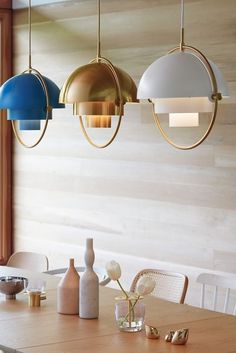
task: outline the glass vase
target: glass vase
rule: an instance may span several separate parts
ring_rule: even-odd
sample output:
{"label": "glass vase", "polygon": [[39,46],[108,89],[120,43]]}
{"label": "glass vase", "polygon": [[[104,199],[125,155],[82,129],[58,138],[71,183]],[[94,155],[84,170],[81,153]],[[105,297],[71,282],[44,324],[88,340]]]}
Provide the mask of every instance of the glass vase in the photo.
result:
{"label": "glass vase", "polygon": [[115,306],[115,316],[117,325],[120,331],[132,332],[136,332],[141,331],[144,323],[145,311],[145,304],[141,301],[143,300],[131,299],[124,299],[119,301],[118,301]]}

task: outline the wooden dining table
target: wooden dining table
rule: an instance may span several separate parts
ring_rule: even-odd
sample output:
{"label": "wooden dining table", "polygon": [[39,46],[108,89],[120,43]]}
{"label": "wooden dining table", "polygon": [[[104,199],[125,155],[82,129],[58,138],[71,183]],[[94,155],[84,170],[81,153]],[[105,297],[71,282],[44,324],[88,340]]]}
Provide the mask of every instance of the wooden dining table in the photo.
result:
{"label": "wooden dining table", "polygon": [[[56,310],[56,297],[57,285],[60,278],[49,275],[36,273],[24,270],[0,266],[0,276],[22,276],[35,279],[44,279],[47,283],[46,291],[47,299],[41,302],[41,307],[28,307],[26,294],[18,294],[15,300],[6,300],[4,295],[0,294],[0,349],[8,353],[89,353],[202,353],[236,353],[236,317],[183,304],[177,304],[149,296],[144,299],[146,309],[145,322],[158,328],[161,335],[160,339],[148,339],[145,334],[145,330],[135,333],[120,332],[116,325],[114,314],[115,298],[120,291],[105,287],[100,287],[99,294],[100,298],[99,319],[89,320],[81,319],[76,315],[66,315],[58,314]],[[180,346],[165,342],[164,337],[169,330],[176,330],[182,328],[189,328],[189,339],[186,345]]]}

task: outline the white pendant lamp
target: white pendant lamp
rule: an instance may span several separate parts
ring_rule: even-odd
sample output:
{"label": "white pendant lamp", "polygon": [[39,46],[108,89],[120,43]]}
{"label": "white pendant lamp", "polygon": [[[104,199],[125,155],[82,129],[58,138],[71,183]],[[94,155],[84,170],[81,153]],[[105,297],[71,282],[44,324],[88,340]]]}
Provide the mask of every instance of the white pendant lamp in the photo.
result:
{"label": "white pendant lamp", "polygon": [[[186,150],[192,149],[200,145],[208,136],[214,124],[216,118],[218,106],[218,101],[224,97],[228,96],[227,84],[221,72],[217,66],[209,60],[197,49],[184,43],[184,0],[181,0],[181,34],[180,45],[172,50],[166,55],[152,63],[143,74],[138,89],[138,99],[149,99],[153,104],[153,113],[155,122],[161,133],[168,143],[179,149]],[[212,112],[211,120],[207,129],[202,137],[192,145],[186,146],[179,145],[170,139],[161,125],[158,114],[168,113],[170,127],[191,127],[198,126],[199,118],[199,113],[205,113]]]}

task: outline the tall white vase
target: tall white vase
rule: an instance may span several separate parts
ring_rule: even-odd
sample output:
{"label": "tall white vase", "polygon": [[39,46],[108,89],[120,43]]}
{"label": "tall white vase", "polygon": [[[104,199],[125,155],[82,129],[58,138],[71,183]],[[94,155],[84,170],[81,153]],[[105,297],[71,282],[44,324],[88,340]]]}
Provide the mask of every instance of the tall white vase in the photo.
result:
{"label": "tall white vase", "polygon": [[99,280],[97,274],[94,272],[93,267],[95,257],[93,247],[93,239],[89,237],[86,241],[86,249],[84,258],[86,267],[85,271],[81,277],[80,284],[80,312],[79,316],[84,319],[93,319],[98,318],[99,312]]}
{"label": "tall white vase", "polygon": [[79,314],[79,293],[80,281],[80,277],[76,270],[74,266],[74,259],[70,259],[69,267],[64,276],[59,283],[57,290],[57,312],[63,314]]}

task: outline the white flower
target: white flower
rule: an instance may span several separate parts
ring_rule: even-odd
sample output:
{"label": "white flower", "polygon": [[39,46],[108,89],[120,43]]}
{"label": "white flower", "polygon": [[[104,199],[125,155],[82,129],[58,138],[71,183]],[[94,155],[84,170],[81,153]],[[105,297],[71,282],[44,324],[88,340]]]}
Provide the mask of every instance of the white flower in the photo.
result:
{"label": "white flower", "polygon": [[151,293],[154,289],[156,284],[154,280],[148,277],[142,277],[138,282],[137,287],[137,291],[138,295],[143,296]]}
{"label": "white flower", "polygon": [[111,280],[118,281],[121,276],[121,270],[120,266],[116,261],[112,260],[106,264],[106,269],[108,276]]}

